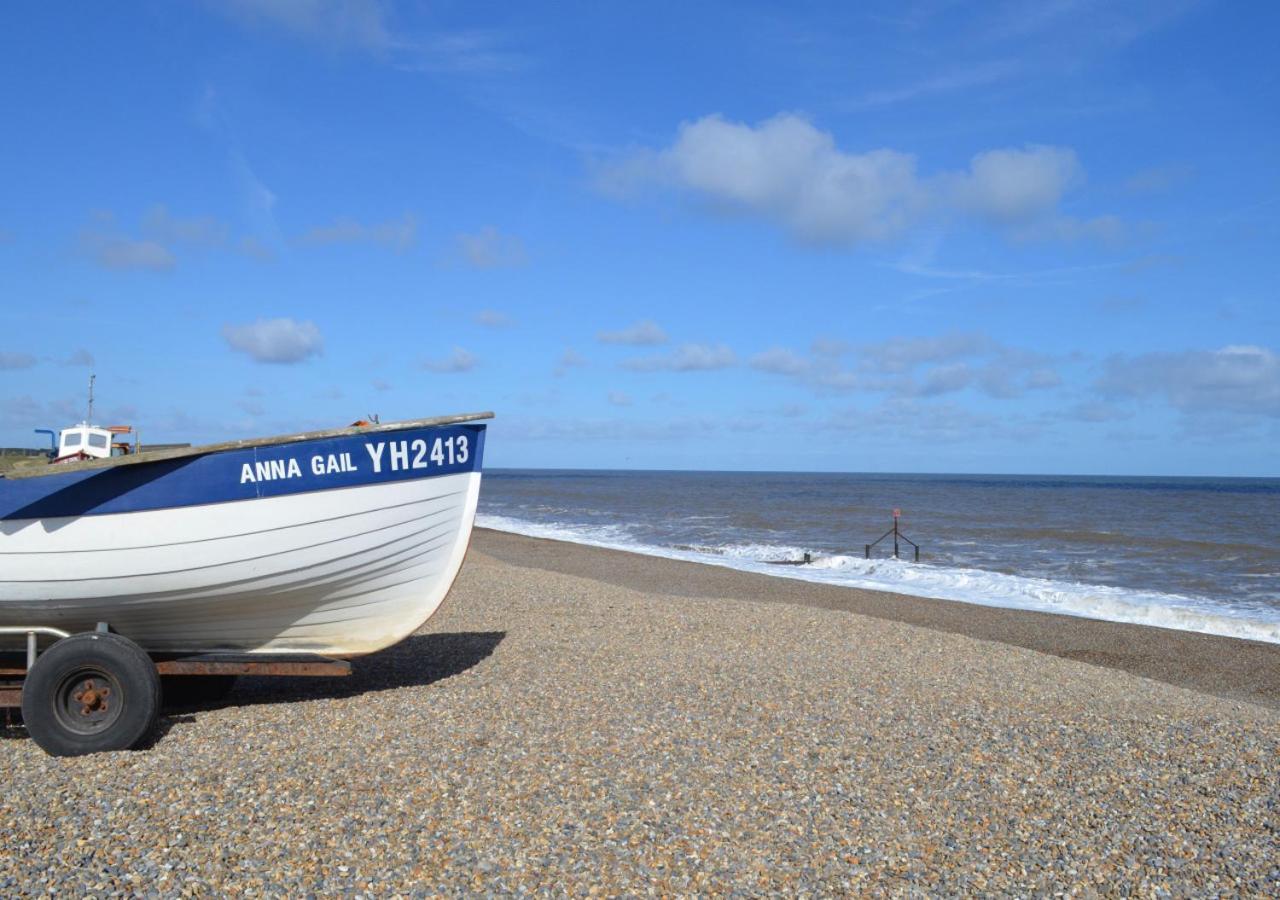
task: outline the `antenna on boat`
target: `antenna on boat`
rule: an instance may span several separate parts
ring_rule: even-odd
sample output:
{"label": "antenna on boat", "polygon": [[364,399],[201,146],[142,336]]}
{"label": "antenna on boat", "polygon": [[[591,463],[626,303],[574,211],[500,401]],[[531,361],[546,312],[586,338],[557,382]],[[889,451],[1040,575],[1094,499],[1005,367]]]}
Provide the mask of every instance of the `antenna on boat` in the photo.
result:
{"label": "antenna on boat", "polygon": [[94,383],[96,378],[96,374],[91,374],[89,380],[88,405],[88,413],[86,421],[87,424],[92,424],[93,416],[94,394],[93,395]]}

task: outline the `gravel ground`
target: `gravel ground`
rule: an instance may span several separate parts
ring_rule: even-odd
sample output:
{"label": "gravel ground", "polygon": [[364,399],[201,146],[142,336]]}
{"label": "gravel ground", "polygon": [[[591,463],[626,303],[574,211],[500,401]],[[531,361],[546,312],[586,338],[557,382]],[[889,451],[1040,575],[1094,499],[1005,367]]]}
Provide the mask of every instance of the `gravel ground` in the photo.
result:
{"label": "gravel ground", "polygon": [[[1,732],[0,894],[223,895],[552,893],[1077,894],[1280,894],[1280,712],[1013,646],[834,609],[750,600],[756,581],[721,597],[681,597],[514,563],[504,560],[473,549],[451,598],[420,636],[359,663],[346,681],[243,679],[226,703],[168,714],[155,744],[145,751],[63,760],[46,757],[17,728]],[[588,548],[528,544],[530,554],[601,554]],[[771,579],[779,596],[801,589],[793,582]]]}

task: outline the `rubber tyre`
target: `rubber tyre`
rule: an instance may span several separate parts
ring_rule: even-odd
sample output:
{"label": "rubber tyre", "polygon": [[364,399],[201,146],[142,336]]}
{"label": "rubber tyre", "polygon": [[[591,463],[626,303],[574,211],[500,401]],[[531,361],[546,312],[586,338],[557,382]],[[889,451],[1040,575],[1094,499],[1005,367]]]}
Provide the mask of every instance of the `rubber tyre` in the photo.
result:
{"label": "rubber tyre", "polygon": [[185,708],[217,703],[226,698],[237,682],[237,675],[168,675],[161,678],[163,696],[165,705],[174,708]]}
{"label": "rubber tyre", "polygon": [[[119,635],[104,632],[79,633],[58,641],[37,658],[23,685],[22,713],[29,734],[40,748],[54,756],[75,756],[99,752],[131,749],[149,735],[155,725],[162,699],[160,680],[153,661],[137,644]],[[97,697],[92,709],[82,701],[86,686]]]}

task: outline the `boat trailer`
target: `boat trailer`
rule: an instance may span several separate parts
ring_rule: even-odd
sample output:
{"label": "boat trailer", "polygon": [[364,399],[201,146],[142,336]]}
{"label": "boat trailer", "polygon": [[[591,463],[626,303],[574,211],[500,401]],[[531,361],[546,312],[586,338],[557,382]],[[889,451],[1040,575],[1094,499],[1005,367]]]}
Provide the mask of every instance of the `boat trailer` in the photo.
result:
{"label": "boat trailer", "polygon": [[[219,652],[192,654],[150,654],[126,637],[113,632],[104,621],[94,631],[75,634],[51,626],[0,626],[0,637],[25,637],[25,652],[0,649],[0,709],[7,720],[12,709],[20,709],[29,734],[42,749],[56,757],[135,748],[151,733],[160,714],[164,685],[200,700],[216,700],[227,694],[238,676],[342,677],[351,674],[350,661],[317,656],[240,654]],[[41,637],[54,639],[41,653],[39,646]]]}

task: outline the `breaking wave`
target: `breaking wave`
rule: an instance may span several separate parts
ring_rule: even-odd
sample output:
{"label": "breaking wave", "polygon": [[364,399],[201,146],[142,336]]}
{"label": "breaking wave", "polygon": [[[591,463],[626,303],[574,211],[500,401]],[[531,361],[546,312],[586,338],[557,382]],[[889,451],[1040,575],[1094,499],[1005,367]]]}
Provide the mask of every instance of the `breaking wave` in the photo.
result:
{"label": "breaking wave", "polygon": [[1041,611],[1116,622],[1148,625],[1280,644],[1280,625],[1271,606],[1235,603],[1231,607],[1208,598],[1017,575],[978,569],[885,559],[866,559],[843,555],[816,555],[808,565],[777,565],[804,559],[804,547],[757,543],[662,546],[635,540],[623,525],[583,526],[531,522],[507,516],[480,514],[475,524],[494,530],[718,566],[776,577],[970,603],[985,606]]}

